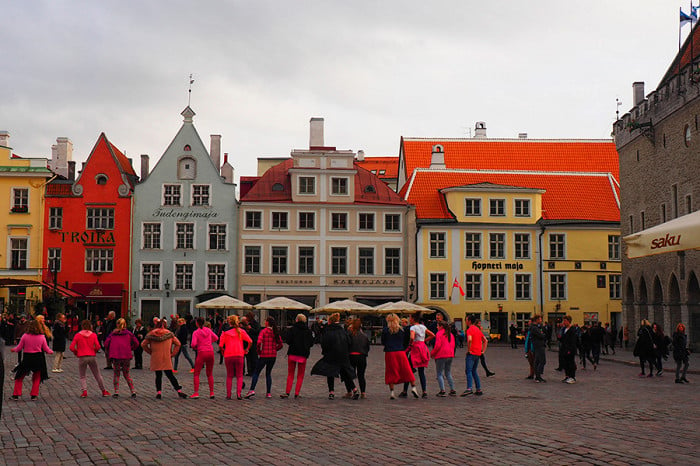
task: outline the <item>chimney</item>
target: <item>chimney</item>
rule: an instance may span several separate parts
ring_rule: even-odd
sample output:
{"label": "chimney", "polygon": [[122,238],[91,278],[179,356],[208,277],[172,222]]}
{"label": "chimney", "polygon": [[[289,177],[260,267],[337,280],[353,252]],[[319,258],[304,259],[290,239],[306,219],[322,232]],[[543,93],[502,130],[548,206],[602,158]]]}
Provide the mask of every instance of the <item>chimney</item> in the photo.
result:
{"label": "chimney", "polygon": [[210,157],[218,173],[220,173],[221,164],[220,160],[221,148],[221,135],[210,135]]}
{"label": "chimney", "polygon": [[0,146],[8,147],[9,149],[9,143],[10,135],[8,131],[0,131]]}
{"label": "chimney", "polygon": [[149,173],[149,155],[147,154],[141,154],[141,167],[140,180],[143,181],[148,177]]}
{"label": "chimney", "polygon": [[223,164],[220,171],[223,179],[228,183],[233,183],[234,177],[234,171],[232,166],[228,162],[228,153],[224,153]]}
{"label": "chimney", "polygon": [[528,133],[522,132],[518,134],[518,138],[521,139],[527,139],[528,137]]}
{"label": "chimney", "polygon": [[633,82],[633,106],[637,106],[645,100],[645,94],[644,90],[645,82]]}
{"label": "chimney", "polygon": [[322,118],[314,117],[310,119],[310,140],[309,144],[310,148],[317,147],[324,147],[324,119]]}
{"label": "chimney", "polygon": [[75,181],[75,172],[76,162],[74,161],[69,161],[68,164],[68,168],[67,179],[70,181]]}
{"label": "chimney", "polygon": [[359,150],[357,154],[357,161],[359,162],[363,162],[365,157],[364,150]]}
{"label": "chimney", "polygon": [[68,178],[68,162],[72,160],[73,145],[69,138],[65,137],[58,137],[56,140],[56,144],[51,146],[52,152],[52,158],[49,167],[56,173],[64,177]]}
{"label": "chimney", "polygon": [[486,127],[486,123],[482,121],[478,121],[480,122],[476,122],[475,129],[475,133],[474,138],[479,139],[483,139],[487,138]]}
{"label": "chimney", "polygon": [[432,147],[431,163],[429,168],[434,169],[445,169],[446,167],[444,157],[444,150],[442,145],[437,144]]}

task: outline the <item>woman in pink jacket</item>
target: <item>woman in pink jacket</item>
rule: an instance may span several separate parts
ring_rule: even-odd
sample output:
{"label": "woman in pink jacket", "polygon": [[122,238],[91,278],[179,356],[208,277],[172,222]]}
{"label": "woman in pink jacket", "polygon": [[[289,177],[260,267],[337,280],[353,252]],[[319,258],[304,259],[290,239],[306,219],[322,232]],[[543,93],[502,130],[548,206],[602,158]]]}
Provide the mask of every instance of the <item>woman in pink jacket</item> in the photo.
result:
{"label": "woman in pink jacket", "polygon": [[210,398],[214,399],[214,381],[213,377],[214,355],[213,343],[219,339],[216,335],[210,328],[204,326],[205,320],[201,317],[197,317],[196,322],[197,330],[193,331],[190,346],[196,353],[194,372],[194,393],[189,397],[195,399],[199,397],[200,374],[202,369],[206,364],[206,374],[210,391]]}
{"label": "woman in pink jacket", "polygon": [[440,390],[437,394],[438,397],[445,397],[446,395],[443,374],[447,379],[450,389],[449,396],[457,396],[454,387],[454,381],[451,372],[451,367],[453,359],[455,355],[455,338],[447,322],[441,321],[436,336],[434,348],[431,353],[431,357],[435,360],[437,375],[437,379]]}
{"label": "woman in pink jacket", "polygon": [[[243,371],[244,357],[248,352],[252,343],[250,336],[239,326],[239,317],[236,315],[232,315],[227,318],[231,329],[223,333],[220,338],[219,345],[223,350],[224,358],[226,369],[226,399],[231,399],[232,385],[234,375],[237,380],[237,386],[236,391],[237,399],[242,400],[241,392],[243,385]],[[248,344],[244,347],[244,342]]]}
{"label": "woman in pink jacket", "polygon": [[103,379],[98,368],[95,355],[101,348],[98,338],[96,333],[92,332],[92,323],[88,320],[83,320],[81,324],[82,330],[76,334],[69,348],[79,359],[78,364],[82,392],[80,398],[87,398],[87,390],[86,369],[89,367],[98,384],[103,396],[109,396],[110,394],[105,387]]}
{"label": "woman in pink jacket", "polygon": [[132,378],[130,376],[130,363],[133,355],[133,351],[140,346],[138,340],[133,333],[126,329],[126,321],[123,317],[117,320],[115,330],[108,336],[105,342],[105,352],[108,359],[112,361],[112,365],[114,373],[113,377],[114,391],[113,397],[118,397],[120,373],[123,373],[125,379],[130,389],[132,398],[136,397]]}
{"label": "woman in pink jacket", "polygon": [[22,386],[24,378],[29,372],[33,372],[32,379],[31,400],[36,400],[38,396],[40,384],[43,380],[48,380],[48,375],[44,353],[53,354],[53,352],[48,346],[46,338],[41,323],[37,320],[32,320],[29,325],[27,332],[23,334],[17,346],[10,351],[15,352],[23,352],[23,356],[21,361],[14,370],[15,374],[15,382],[13,394],[11,399],[18,400],[22,393]]}
{"label": "woman in pink jacket", "polygon": [[164,318],[155,322],[155,328],[147,334],[142,344],[144,351],[151,355],[150,366],[150,370],[155,372],[155,383],[157,391],[156,398],[161,400],[162,396],[162,375],[164,373],[177,393],[180,398],[188,398],[173,373],[172,358],[177,354],[180,349],[181,343],[173,333],[166,328],[168,321]]}

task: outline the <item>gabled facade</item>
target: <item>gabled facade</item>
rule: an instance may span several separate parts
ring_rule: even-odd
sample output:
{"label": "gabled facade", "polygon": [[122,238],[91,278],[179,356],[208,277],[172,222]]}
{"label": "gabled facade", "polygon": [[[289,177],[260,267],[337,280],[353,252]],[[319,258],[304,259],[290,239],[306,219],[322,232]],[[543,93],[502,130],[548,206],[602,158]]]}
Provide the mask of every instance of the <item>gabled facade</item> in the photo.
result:
{"label": "gabled facade", "polygon": [[414,210],[374,174],[360,167],[353,152],[323,146],[323,119],[312,118],[309,150],[293,150],[290,158],[267,170],[258,178],[249,178],[251,185],[241,200],[240,234],[240,295],[246,302],[255,303],[277,296],[287,296],[315,307],[340,299],[352,299],[372,305],[404,299],[414,299],[412,286],[415,287]]}
{"label": "gabled facade", "polygon": [[47,160],[38,158],[24,158],[14,155],[9,140],[10,136],[7,131],[0,131],[0,211],[2,215],[0,225],[0,308],[17,313],[32,312],[34,304],[42,300],[41,280],[42,276],[42,248],[44,203],[43,199],[47,180],[53,175],[47,167]]}
{"label": "gabled facade", "polygon": [[[202,142],[193,124],[194,112],[188,106],[182,113],[184,123],[152,171],[148,173],[147,158],[142,159],[142,182],[136,186],[132,236],[132,269],[131,273],[132,291],[131,296],[134,315],[147,319],[170,314],[200,314],[194,305],[218,294],[235,294],[237,289],[237,240],[238,210],[231,168],[226,161],[220,169],[220,136],[212,135],[211,156]],[[221,175],[223,169],[230,174],[224,179]]]}
{"label": "gabled facade", "polygon": [[[46,187],[46,205],[42,223],[45,229],[43,255],[43,278],[45,282],[56,286],[55,292],[68,293],[76,300],[76,304],[82,317],[103,317],[111,311],[121,316],[129,316],[129,299],[132,197],[138,177],[126,156],[107,139],[106,135],[102,132],[77,178],[73,179],[73,168],[66,172],[68,178],[58,177]],[[60,160],[52,163],[60,169]],[[62,290],[57,290],[60,283]]]}
{"label": "gabled facade", "polygon": [[[566,314],[572,314],[576,323],[609,322],[619,318],[620,298],[619,185],[613,172],[560,171],[569,167],[559,164],[556,170],[538,170],[501,156],[519,141],[503,142],[504,148],[500,151],[498,142],[490,141],[492,160],[482,154],[474,161],[475,168],[448,168],[449,151],[459,147],[464,166],[470,164],[469,149],[478,146],[469,141],[461,146],[454,141],[433,141],[428,167],[422,168],[410,160],[413,149],[402,152],[409,156],[405,164],[415,167],[400,193],[406,201],[415,205],[417,218],[418,303],[443,311],[458,322],[468,314],[479,314],[494,334],[504,336],[510,322],[522,328],[533,314],[541,314],[545,319],[556,323]],[[562,151],[557,142],[549,142],[553,154]],[[533,159],[548,143],[539,141]],[[598,143],[593,143],[592,149],[598,151]],[[458,158],[453,155],[451,165]]]}

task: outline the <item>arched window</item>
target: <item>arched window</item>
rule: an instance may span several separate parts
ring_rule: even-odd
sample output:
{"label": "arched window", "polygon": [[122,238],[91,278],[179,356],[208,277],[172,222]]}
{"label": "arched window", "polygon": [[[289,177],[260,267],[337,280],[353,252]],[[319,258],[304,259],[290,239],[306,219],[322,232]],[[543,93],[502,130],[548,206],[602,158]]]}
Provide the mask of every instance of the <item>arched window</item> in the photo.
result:
{"label": "arched window", "polygon": [[272,187],[272,191],[275,191],[280,192],[284,190],[284,186],[280,183],[274,183]]}
{"label": "arched window", "polygon": [[191,150],[191,146],[188,144],[186,144],[183,149],[183,151],[188,152],[192,151]]}
{"label": "arched window", "polygon": [[376,190],[374,186],[372,185],[368,185],[364,188],[364,192],[368,193],[372,193],[376,192]]}
{"label": "arched window", "polygon": [[108,177],[104,174],[97,174],[95,178],[97,184],[100,185],[106,185],[108,180]]}

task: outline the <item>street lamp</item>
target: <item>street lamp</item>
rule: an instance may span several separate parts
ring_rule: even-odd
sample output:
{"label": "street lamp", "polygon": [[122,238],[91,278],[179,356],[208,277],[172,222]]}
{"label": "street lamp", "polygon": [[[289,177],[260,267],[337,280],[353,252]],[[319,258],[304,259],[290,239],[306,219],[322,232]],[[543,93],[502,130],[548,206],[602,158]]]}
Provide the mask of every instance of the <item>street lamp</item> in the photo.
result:
{"label": "street lamp", "polygon": [[53,279],[54,299],[58,298],[57,297],[57,277],[59,266],[58,259],[54,257],[51,261],[51,263],[50,270],[53,275]]}
{"label": "street lamp", "polygon": [[413,280],[410,282],[409,289],[409,301],[412,301],[413,299],[413,293],[415,289],[415,286]]}

